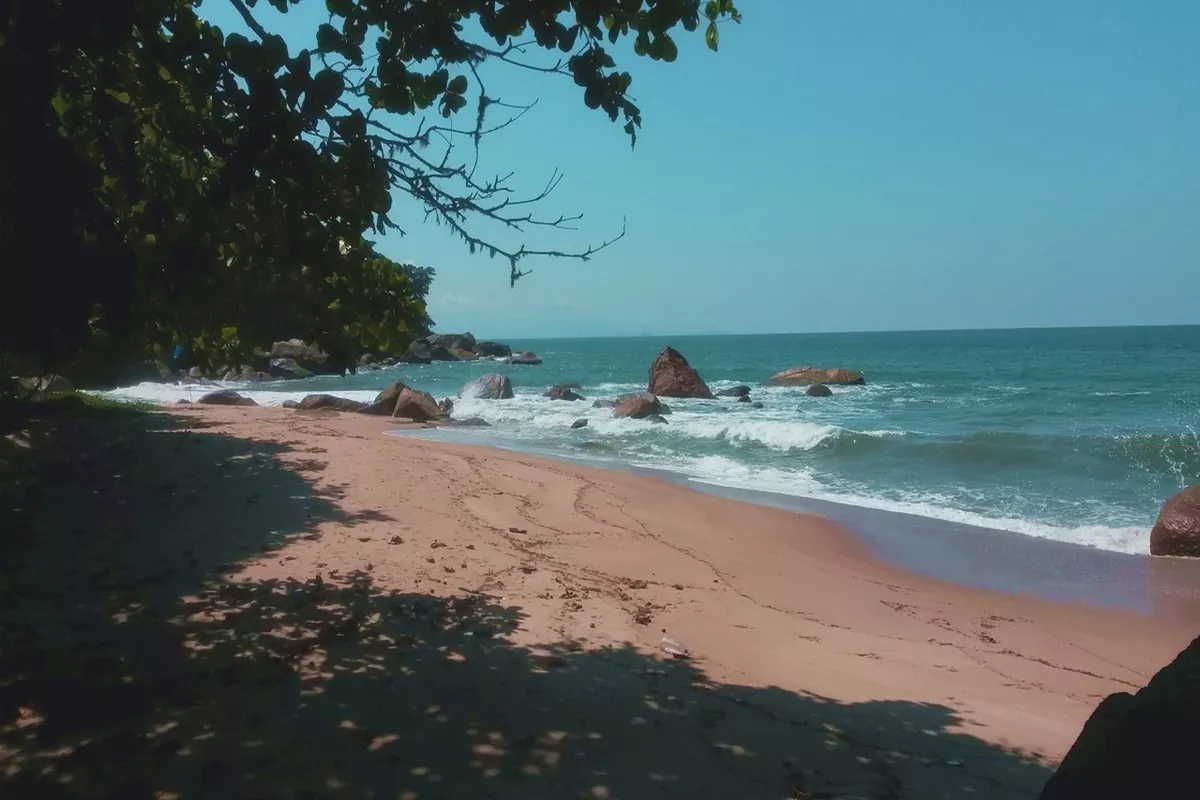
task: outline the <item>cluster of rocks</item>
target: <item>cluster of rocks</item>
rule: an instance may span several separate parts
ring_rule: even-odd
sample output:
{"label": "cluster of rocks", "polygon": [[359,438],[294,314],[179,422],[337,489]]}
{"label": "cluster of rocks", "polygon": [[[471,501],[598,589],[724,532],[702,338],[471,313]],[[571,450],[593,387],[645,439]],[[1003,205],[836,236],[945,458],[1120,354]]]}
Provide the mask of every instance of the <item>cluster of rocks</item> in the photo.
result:
{"label": "cluster of rocks", "polygon": [[433,334],[411,343],[403,355],[396,360],[400,363],[427,364],[437,361],[470,361],[482,358],[500,359],[506,363],[518,365],[539,365],[543,361],[533,352],[514,353],[509,345],[492,341],[478,341],[470,332],[458,334]]}

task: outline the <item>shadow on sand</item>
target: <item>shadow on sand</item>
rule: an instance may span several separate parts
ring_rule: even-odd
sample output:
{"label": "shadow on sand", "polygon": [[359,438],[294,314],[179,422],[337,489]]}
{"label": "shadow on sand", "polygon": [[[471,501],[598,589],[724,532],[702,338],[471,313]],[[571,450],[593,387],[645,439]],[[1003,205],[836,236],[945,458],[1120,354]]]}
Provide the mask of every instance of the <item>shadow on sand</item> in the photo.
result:
{"label": "shadow on sand", "polygon": [[338,508],[336,492],[318,492],[305,475],[321,466],[297,451],[297,443],[263,443],[199,431],[195,422],[160,414],[114,411],[27,423],[20,446],[6,440],[0,608],[0,797],[213,798],[608,798],[1033,797],[1051,773],[1047,765],[968,735],[952,708],[887,700],[848,704],[784,690],[714,683],[689,661],[660,661],[629,648],[588,651],[565,641],[525,649],[505,640],[523,622],[521,610],[480,594],[451,599],[385,590],[364,573],[300,582],[252,582],[237,576],[238,564],[252,558],[281,557],[291,539],[318,536],[317,522],[357,523]]}

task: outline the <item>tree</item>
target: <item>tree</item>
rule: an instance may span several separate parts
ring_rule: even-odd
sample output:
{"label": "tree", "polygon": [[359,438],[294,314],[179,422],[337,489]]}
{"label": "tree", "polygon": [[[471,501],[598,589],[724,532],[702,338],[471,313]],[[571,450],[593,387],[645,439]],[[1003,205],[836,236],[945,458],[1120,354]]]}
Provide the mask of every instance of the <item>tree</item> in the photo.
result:
{"label": "tree", "polygon": [[[315,33],[316,48],[295,53],[253,16],[258,0],[208,0],[230,2],[255,36],[224,32],[200,18],[188,0],[12,0],[0,20],[0,67],[10,103],[1,125],[7,146],[0,175],[0,257],[4,266],[0,348],[14,356],[45,361],[68,357],[99,337],[120,351],[185,342],[205,361],[235,363],[255,345],[284,334],[317,340],[338,364],[353,364],[358,351],[401,349],[428,318],[413,273],[380,256],[368,237],[412,223],[392,218],[392,191],[404,192],[423,207],[425,218],[447,226],[472,249],[507,261],[513,285],[524,274],[519,265],[531,256],[588,257],[613,240],[574,252],[499,245],[477,230],[484,222],[520,232],[568,226],[573,218],[536,213],[558,180],[529,198],[516,195],[507,176],[477,176],[478,148],[487,134],[512,123],[526,111],[489,96],[483,76],[488,65],[570,78],[581,88],[584,102],[620,123],[633,143],[643,118],[630,97],[631,75],[618,69],[610,50],[625,40],[636,55],[671,62],[678,54],[672,32],[705,26],[705,41],[716,50],[720,21],[741,19],[731,0],[626,0],[441,0],[326,0],[329,18]],[[284,13],[302,0],[268,0]]]}

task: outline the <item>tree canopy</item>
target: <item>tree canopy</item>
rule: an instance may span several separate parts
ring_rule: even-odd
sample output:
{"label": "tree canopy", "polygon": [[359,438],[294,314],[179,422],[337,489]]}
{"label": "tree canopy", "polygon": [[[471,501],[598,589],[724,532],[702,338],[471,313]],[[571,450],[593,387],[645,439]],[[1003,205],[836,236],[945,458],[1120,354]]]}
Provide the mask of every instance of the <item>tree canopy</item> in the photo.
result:
{"label": "tree canopy", "polygon": [[[572,218],[538,211],[557,182],[528,197],[514,191],[507,176],[477,175],[479,144],[526,112],[488,94],[485,66],[570,78],[580,89],[583,102],[621,125],[633,143],[643,119],[631,96],[632,76],[616,67],[616,50],[668,63],[677,57],[677,32],[701,30],[710,49],[718,49],[720,22],[741,20],[731,0],[324,0],[328,18],[313,34],[314,47],[295,52],[254,15],[267,2],[281,13],[313,0],[206,0],[231,3],[253,35],[222,31],[197,13],[198,0],[10,0],[0,18],[0,68],[8,102],[1,126],[6,146],[0,174],[0,260],[4,271],[0,305],[0,352],[40,363],[70,358],[90,348],[140,352],[182,342],[208,362],[236,364],[255,345],[288,335],[317,341],[337,363],[350,365],[361,350],[396,351],[430,324],[423,302],[432,273],[403,267],[377,253],[371,237],[432,221],[446,226],[472,250],[503,259],[515,285],[523,260],[536,256],[588,257],[612,240],[570,252],[541,249],[533,242],[506,248],[485,236],[481,223],[523,233],[568,225]],[[423,211],[416,219],[394,218],[393,191],[408,195]]]}

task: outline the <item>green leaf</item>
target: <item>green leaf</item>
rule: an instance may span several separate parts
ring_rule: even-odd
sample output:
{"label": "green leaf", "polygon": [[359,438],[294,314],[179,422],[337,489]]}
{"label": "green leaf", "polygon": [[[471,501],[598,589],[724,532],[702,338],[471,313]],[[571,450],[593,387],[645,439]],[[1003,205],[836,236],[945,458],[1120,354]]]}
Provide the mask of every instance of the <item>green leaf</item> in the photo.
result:
{"label": "green leaf", "polygon": [[51,100],[51,104],[60,119],[65,115],[66,111],[71,105],[63,98],[61,94],[56,94],[54,98]]}
{"label": "green leaf", "polygon": [[466,76],[460,75],[451,80],[447,89],[450,93],[461,95],[465,93],[468,86],[468,82]]}
{"label": "green leaf", "polygon": [[669,63],[675,61],[678,55],[677,46],[669,36],[664,34],[661,40],[663,43],[661,53],[662,60]]}
{"label": "green leaf", "polygon": [[716,23],[710,22],[707,27],[705,37],[706,43],[710,50],[717,51],[719,42],[719,35]]}
{"label": "green leaf", "polygon": [[649,39],[644,33],[640,33],[635,39],[633,48],[636,55],[643,56],[647,54],[649,47]]}
{"label": "green leaf", "polygon": [[123,91],[118,92],[112,89],[107,89],[106,94],[121,103],[127,105],[131,104],[131,97],[127,92]]}
{"label": "green leaf", "polygon": [[229,343],[233,342],[237,338],[238,330],[236,326],[229,326],[221,328],[221,338],[224,342]]}

